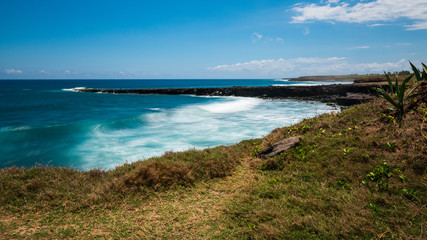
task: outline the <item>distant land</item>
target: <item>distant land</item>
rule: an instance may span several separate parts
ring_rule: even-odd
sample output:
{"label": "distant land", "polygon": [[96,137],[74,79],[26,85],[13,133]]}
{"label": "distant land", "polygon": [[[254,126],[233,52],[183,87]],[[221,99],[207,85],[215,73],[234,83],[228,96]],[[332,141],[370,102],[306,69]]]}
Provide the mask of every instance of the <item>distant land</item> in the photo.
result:
{"label": "distant land", "polygon": [[303,76],[296,78],[282,78],[282,79],[290,81],[299,81],[297,82],[306,81],[313,81],[334,82],[354,82],[352,81],[361,82],[380,82],[385,81],[385,79],[383,75],[360,75],[354,74],[352,75],[329,75],[307,76]]}

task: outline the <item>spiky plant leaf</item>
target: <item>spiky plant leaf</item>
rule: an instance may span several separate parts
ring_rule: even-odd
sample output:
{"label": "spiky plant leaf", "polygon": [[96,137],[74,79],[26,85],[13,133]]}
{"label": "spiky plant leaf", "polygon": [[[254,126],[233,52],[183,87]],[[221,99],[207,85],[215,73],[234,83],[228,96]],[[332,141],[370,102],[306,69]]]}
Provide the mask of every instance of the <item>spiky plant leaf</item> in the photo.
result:
{"label": "spiky plant leaf", "polygon": [[394,93],[393,85],[391,80],[387,73],[384,71],[384,73],[389,84],[389,91],[392,93]]}
{"label": "spiky plant leaf", "polygon": [[426,80],[427,80],[427,66],[423,63],[421,63],[423,67],[423,72],[422,76],[423,74],[423,79]]}
{"label": "spiky plant leaf", "polygon": [[399,88],[398,79],[396,76],[395,83],[395,92],[398,96],[399,95],[399,91],[400,93]]}
{"label": "spiky plant leaf", "polygon": [[409,95],[410,98],[424,95],[424,97],[427,93],[427,92],[418,92],[420,93],[412,94],[411,95],[410,97]]}
{"label": "spiky plant leaf", "polygon": [[400,108],[399,104],[395,102],[391,96],[383,89],[381,88],[375,88],[378,93],[380,93],[381,97],[382,97],[389,102],[398,109],[400,109]]}
{"label": "spiky plant leaf", "polygon": [[412,88],[407,94],[403,101],[403,103],[405,103],[409,97],[410,98],[412,96],[412,92],[419,86],[415,86],[417,87]]}
{"label": "spiky plant leaf", "polygon": [[414,75],[415,74],[412,74],[406,78],[403,82],[405,84],[407,84],[409,81]]}
{"label": "spiky plant leaf", "polygon": [[397,93],[398,101],[399,103],[403,103],[405,93],[407,86],[407,84],[412,77],[414,75],[412,74],[404,80],[399,87],[396,79],[396,88],[398,89]]}
{"label": "spiky plant leaf", "polygon": [[417,81],[421,81],[422,80],[419,70],[410,62],[409,62],[411,66],[412,70],[413,70],[416,77]]}

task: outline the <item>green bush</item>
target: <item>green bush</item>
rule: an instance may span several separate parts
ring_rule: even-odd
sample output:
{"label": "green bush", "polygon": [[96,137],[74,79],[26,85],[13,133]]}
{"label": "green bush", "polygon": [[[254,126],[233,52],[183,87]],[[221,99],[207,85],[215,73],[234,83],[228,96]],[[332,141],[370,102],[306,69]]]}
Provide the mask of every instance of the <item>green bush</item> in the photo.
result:
{"label": "green bush", "polygon": [[[405,114],[406,108],[406,103],[409,98],[419,94],[413,95],[414,90],[419,86],[417,83],[423,81],[427,79],[426,67],[422,62],[423,68],[423,73],[420,73],[418,69],[410,62],[410,64],[414,72],[408,77],[399,85],[398,81],[398,77],[396,76],[395,84],[394,87],[392,81],[388,75],[384,72],[389,85],[389,92],[386,91],[381,87],[374,88],[381,96],[383,98],[393,105],[396,111],[397,119],[398,122],[401,122]],[[408,81],[411,80],[414,75],[415,75],[417,81],[416,85],[410,90],[406,93]]]}
{"label": "green bush", "polygon": [[385,162],[381,163],[383,164],[377,166],[370,172],[366,175],[366,179],[361,183],[365,184],[369,184],[371,182],[376,183],[376,186],[379,191],[388,191],[389,189],[389,180],[392,175],[392,173],[390,170],[390,166]]}

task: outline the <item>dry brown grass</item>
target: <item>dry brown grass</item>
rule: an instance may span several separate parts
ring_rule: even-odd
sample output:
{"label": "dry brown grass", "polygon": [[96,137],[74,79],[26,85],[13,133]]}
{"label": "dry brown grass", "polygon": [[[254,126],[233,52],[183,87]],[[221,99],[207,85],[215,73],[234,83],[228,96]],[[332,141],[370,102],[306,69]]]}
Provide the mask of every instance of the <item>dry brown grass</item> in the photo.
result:
{"label": "dry brown grass", "polygon": [[147,161],[141,162],[130,171],[122,176],[118,177],[114,189],[124,192],[133,191],[146,191],[147,188],[158,190],[177,185],[186,186],[191,186],[195,181],[206,180],[230,175],[234,170],[236,166],[240,164],[243,157],[248,155],[249,149],[252,145],[251,141],[245,141],[240,144],[234,146],[226,147],[222,146],[210,149],[200,150],[192,150],[176,153],[170,152],[159,158],[154,158]]}
{"label": "dry brown grass", "polygon": [[139,195],[129,196],[116,203],[114,208],[101,209],[97,207],[85,210],[79,214],[71,212],[65,212],[58,216],[55,212],[46,213],[38,212],[25,214],[18,218],[10,215],[1,220],[4,226],[11,226],[16,225],[21,227],[8,231],[4,238],[23,237],[51,236],[70,238],[77,238],[81,239],[98,237],[133,238],[158,238],[179,239],[183,238],[194,239],[207,238],[217,235],[222,235],[227,219],[224,215],[224,210],[230,203],[230,199],[240,194],[252,185],[254,174],[245,164],[238,167],[231,176],[195,183],[191,188],[175,185],[174,190],[154,192],[150,197]]}

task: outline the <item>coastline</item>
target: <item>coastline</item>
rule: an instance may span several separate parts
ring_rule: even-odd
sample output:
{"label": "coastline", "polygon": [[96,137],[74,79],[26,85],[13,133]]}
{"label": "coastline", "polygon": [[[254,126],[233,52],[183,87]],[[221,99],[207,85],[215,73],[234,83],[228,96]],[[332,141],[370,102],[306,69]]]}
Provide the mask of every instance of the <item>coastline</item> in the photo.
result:
{"label": "coastline", "polygon": [[[288,237],[298,239],[311,237],[352,239],[356,236],[369,239],[384,235],[405,238],[425,237],[422,227],[425,221],[426,189],[424,178],[426,172],[425,155],[426,107],[425,94],[410,100],[413,107],[401,124],[396,123],[386,101],[379,98],[369,102],[353,106],[339,113],[324,114],[309,118],[290,126],[277,128],[261,138],[244,140],[233,145],[208,148],[200,150],[192,149],[182,152],[167,152],[161,156],[122,165],[110,170],[93,169],[88,171],[80,171],[69,168],[42,166],[27,168],[10,168],[0,169],[0,212],[4,217],[0,223],[0,238],[92,238],[192,238],[196,236],[202,238],[237,239],[248,238],[271,239]],[[263,157],[259,154],[290,139],[297,139],[297,144],[275,156]],[[296,87],[286,90],[280,87],[272,87],[270,93],[290,91],[295,97],[299,91],[307,93],[306,87]],[[236,88],[223,94],[242,93],[256,95],[256,90],[269,88]],[[133,93],[154,94],[152,89],[118,91],[111,88],[111,93]],[[322,94],[331,94],[341,87],[320,87]],[[339,95],[363,94],[351,88]],[[169,95],[191,90],[171,91],[163,90]],[[317,97],[316,87],[312,88],[310,97]],[[86,92],[100,92],[100,89],[85,89]],[[366,91],[374,84],[364,84]]]}
{"label": "coastline", "polygon": [[[372,91],[373,83],[359,83],[355,84],[339,84],[327,85],[305,86],[276,86],[254,87],[243,87],[239,86],[231,87],[203,88],[178,88],[156,89],[74,89],[78,92],[104,93],[119,94],[150,94],[173,95],[185,95],[208,96],[229,96],[250,97],[263,98],[286,99],[304,100],[309,101],[317,101],[327,103],[335,103],[344,106],[349,106],[369,101],[375,99],[375,91]],[[384,87],[388,86],[383,83],[375,83]]]}
{"label": "coastline", "polygon": [[[317,116],[291,126],[278,128],[263,138],[245,140],[234,145],[181,152],[167,152],[162,156],[123,165],[108,171],[96,169],[85,171],[56,167],[10,168],[0,170],[1,187],[0,198],[2,217],[0,238],[10,239],[15,238],[100,238],[190,238],[194,237],[228,239],[256,238],[265,239],[290,237],[296,239],[306,236],[310,238],[314,229],[325,238],[343,238],[350,239],[357,235],[363,238],[374,238],[379,234],[395,229],[390,233],[403,238],[423,236],[420,230],[425,221],[425,184],[422,180],[425,173],[425,139],[413,129],[424,121],[425,102],[418,101],[418,106],[408,114],[406,121],[401,127],[377,116],[384,108],[384,100],[378,100],[354,106],[342,113]],[[283,139],[296,136],[300,137],[300,144],[272,158],[256,158],[260,151]],[[388,173],[385,184],[366,181],[367,177],[382,169]],[[404,132],[411,141],[398,137]],[[295,222],[303,223],[309,218],[308,224],[295,226]],[[328,229],[315,229],[320,225]],[[249,223],[257,227],[248,228]],[[204,227],[213,225],[215,229]]]}

